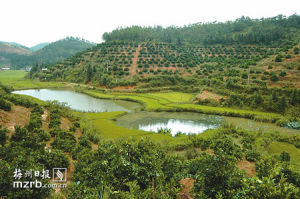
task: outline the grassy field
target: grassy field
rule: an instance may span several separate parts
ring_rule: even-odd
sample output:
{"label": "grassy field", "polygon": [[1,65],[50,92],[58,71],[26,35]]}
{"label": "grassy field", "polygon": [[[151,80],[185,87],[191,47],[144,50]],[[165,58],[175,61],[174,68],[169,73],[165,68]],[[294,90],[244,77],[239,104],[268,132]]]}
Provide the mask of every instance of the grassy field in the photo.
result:
{"label": "grassy field", "polygon": [[[135,129],[127,129],[123,127],[119,126],[115,124],[114,119],[126,113],[121,111],[119,112],[95,113],[85,113],[85,115],[93,124],[100,133],[102,137],[109,139],[113,139],[126,138],[133,137],[138,139],[142,137],[148,137],[152,140],[162,144],[171,149],[181,149],[186,150],[192,145],[191,141],[188,136],[173,137],[165,135],[153,133]],[[297,149],[294,145],[283,142],[279,142],[277,141],[271,142],[269,146],[265,148],[261,146],[261,137],[257,143],[256,143],[258,151],[263,155],[280,155],[283,151],[287,151],[291,157],[291,165],[294,167],[295,171],[300,172],[300,149]],[[203,133],[196,136],[205,139],[212,139],[216,134],[219,130],[208,130]],[[256,132],[252,132],[248,132],[256,135]]]}
{"label": "grassy field", "polygon": [[[252,119],[257,116],[261,117],[270,118],[270,120],[276,120],[280,115],[272,113],[266,113],[262,112],[254,111],[243,110],[230,108],[216,107],[205,106],[193,104],[191,102],[195,95],[187,93],[176,92],[152,93],[116,93],[118,92],[105,93],[93,90],[83,90],[83,92],[89,95],[100,98],[111,99],[118,99],[129,100],[138,102],[142,104],[144,109],[148,111],[186,111],[203,113],[220,115],[250,118]],[[23,77],[27,74],[25,71],[19,70],[16,71],[12,70],[10,71],[0,71],[0,80],[3,84],[11,86],[15,89],[42,88],[51,88],[66,87],[66,83],[52,82],[41,82],[37,80],[30,80]]]}
{"label": "grassy field", "polygon": [[34,88],[49,88],[64,87],[65,85],[64,83],[50,82],[41,82],[37,80],[33,80],[24,78],[24,76],[28,73],[22,70],[10,70],[8,71],[0,71],[0,82],[1,82],[5,85],[12,86],[15,90]]}
{"label": "grassy field", "polygon": [[278,155],[278,156],[284,151],[288,152],[290,155],[291,159],[291,163],[296,171],[300,172],[300,149],[296,148],[294,145],[286,143],[280,142],[272,142],[268,147],[267,149],[268,153],[274,155]]}
{"label": "grassy field", "polygon": [[154,96],[165,99],[172,102],[177,103],[186,103],[191,102],[191,101],[194,97],[194,95],[193,94],[177,92],[169,92],[167,93],[151,93],[147,95],[152,96]]}
{"label": "grassy field", "polygon": [[[279,114],[229,108],[205,106],[191,103],[196,94],[176,92],[148,93],[128,93],[114,91],[104,92],[97,90],[90,90],[85,87],[80,87],[79,91],[98,98],[111,99],[120,99],[138,102],[138,103],[142,104],[143,109],[149,111],[170,111],[179,112],[183,111],[190,112],[196,112],[210,114],[248,118],[252,119],[256,117],[269,118],[273,120],[280,117]],[[117,125],[114,120],[127,112],[121,112],[87,113],[81,113],[91,124],[104,139],[116,139],[133,137],[134,138],[139,139],[143,137],[148,137],[152,140],[157,142],[171,149],[180,149],[187,150],[192,144],[188,136],[173,137],[166,135],[158,134],[135,129],[129,129]],[[16,89],[39,88],[59,88],[66,87],[68,84],[51,82],[42,82],[35,80],[25,79],[26,71],[0,71],[0,81],[6,85],[12,86]],[[300,150],[291,144],[274,141],[266,148],[261,147],[259,141],[257,144],[257,149],[264,155],[279,155],[283,151],[287,151],[291,156],[291,163],[294,167],[296,171],[300,172]],[[209,130],[196,136],[205,139],[211,139],[218,130]],[[24,96],[29,99],[35,101],[36,99],[28,96]],[[36,102],[41,103],[38,99]]]}
{"label": "grassy field", "polygon": [[169,142],[173,140],[173,138],[169,136],[139,130],[135,129],[129,129],[116,125],[114,121],[113,120],[122,115],[127,113],[120,111],[119,112],[115,112],[93,113],[85,113],[85,116],[89,119],[104,138],[114,139],[130,137],[138,138],[145,137],[149,137],[153,140],[161,142]]}
{"label": "grassy field", "polygon": [[[190,94],[176,92],[162,93],[149,93],[145,94],[135,93],[119,93],[115,92],[109,93],[101,93],[100,91],[90,90],[85,90],[83,92],[92,96],[101,98],[110,99],[121,99],[134,101],[138,102],[142,104],[145,110],[150,111],[167,111],[180,112],[184,111],[189,112],[195,112],[209,114],[239,117],[254,119],[255,117],[260,118],[266,118],[270,121],[274,121],[280,117],[280,115],[275,113],[271,113],[255,111],[230,108],[220,107],[215,107],[193,104],[190,102],[194,95]],[[182,99],[184,101],[179,101]],[[182,97],[179,96],[182,95]]]}

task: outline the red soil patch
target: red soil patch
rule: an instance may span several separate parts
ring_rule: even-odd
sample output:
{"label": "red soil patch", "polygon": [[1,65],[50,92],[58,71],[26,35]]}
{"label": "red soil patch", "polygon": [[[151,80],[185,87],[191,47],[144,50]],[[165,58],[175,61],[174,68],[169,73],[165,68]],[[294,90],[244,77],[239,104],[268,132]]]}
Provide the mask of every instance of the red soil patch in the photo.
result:
{"label": "red soil patch", "polygon": [[[195,147],[196,151],[201,152],[205,152],[210,155],[215,155],[213,150],[211,149],[201,150],[201,148],[196,148]],[[184,154],[186,150],[177,150],[176,149],[175,154],[178,154],[183,155]]]}
{"label": "red soil patch", "polygon": [[43,120],[42,128],[45,130],[49,130],[50,117],[49,116],[50,114],[48,110],[44,110],[44,112],[42,116],[42,122]]}
{"label": "red soil patch", "polygon": [[193,189],[194,183],[195,180],[190,178],[184,178],[186,179],[181,179],[179,183],[180,183],[181,186],[181,190],[178,195],[177,199],[193,199],[192,196],[191,191],[192,187]]}
{"label": "red soil patch", "polygon": [[254,162],[250,162],[244,159],[243,160],[239,160],[237,163],[237,166],[239,170],[245,170],[249,177],[253,177],[256,173],[255,165]]}
{"label": "red soil patch", "polygon": [[219,102],[222,97],[223,96],[220,96],[216,94],[206,90],[203,90],[205,91],[201,91],[203,92],[197,96],[197,99],[205,100],[206,99],[214,99],[218,101]]}
{"label": "red soil patch", "polygon": [[130,68],[130,72],[131,76],[134,76],[136,73],[137,67],[137,63],[139,59],[139,57],[138,57],[140,53],[141,47],[139,44],[138,47],[135,53],[134,54],[134,58],[132,58],[132,64]]}
{"label": "red soil patch", "polygon": [[134,90],[135,88],[135,86],[121,86],[112,88],[114,90]]}
{"label": "red soil patch", "polygon": [[190,73],[184,73],[183,76],[185,77],[191,75]]}
{"label": "red soil patch", "polygon": [[61,124],[60,128],[63,130],[68,130],[71,126],[72,128],[72,122],[71,122],[66,118],[62,117],[61,120]]}
{"label": "red soil patch", "polygon": [[27,108],[19,106],[13,106],[12,110],[8,112],[6,111],[0,110],[0,125],[2,125],[2,127],[7,128],[11,131],[15,131],[14,126],[21,126],[23,127],[29,123],[30,117],[30,112],[31,110]]}

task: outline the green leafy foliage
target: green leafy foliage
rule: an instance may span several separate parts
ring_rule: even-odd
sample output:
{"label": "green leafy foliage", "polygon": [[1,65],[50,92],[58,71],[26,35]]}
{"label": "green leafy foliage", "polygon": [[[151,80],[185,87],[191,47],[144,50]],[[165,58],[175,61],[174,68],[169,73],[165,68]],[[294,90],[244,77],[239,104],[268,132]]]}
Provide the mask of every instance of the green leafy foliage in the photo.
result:
{"label": "green leafy foliage", "polygon": [[4,99],[0,98],[0,109],[7,111],[11,111],[12,105],[13,104],[8,101]]}
{"label": "green leafy foliage", "polygon": [[35,64],[42,65],[54,63],[63,59],[71,56],[75,54],[88,48],[90,48],[95,45],[88,41],[82,39],[71,37],[67,37],[67,38],[51,43],[47,45],[43,48],[31,53],[24,54],[8,53],[0,51],[0,55],[2,55],[5,59],[7,64],[10,64],[13,68],[18,69],[25,67],[31,66]]}
{"label": "green leafy foliage", "polygon": [[[215,44],[234,44],[236,43],[257,44],[261,43],[268,44],[284,40],[287,36],[288,30],[295,28],[299,29],[299,23],[300,17],[297,15],[293,15],[285,18],[284,16],[280,15],[272,18],[265,18],[257,20],[246,17],[242,17],[234,21],[222,23],[198,23],[183,27],[170,27],[164,28],[160,26],[152,27],[143,27],[135,26],[113,30],[111,33],[105,33],[102,38],[106,41],[114,41],[118,40],[127,41],[135,41],[139,42],[144,41],[155,41],[172,42],[180,45],[185,42],[190,43],[194,43],[206,45]],[[282,33],[286,31],[286,34]]]}

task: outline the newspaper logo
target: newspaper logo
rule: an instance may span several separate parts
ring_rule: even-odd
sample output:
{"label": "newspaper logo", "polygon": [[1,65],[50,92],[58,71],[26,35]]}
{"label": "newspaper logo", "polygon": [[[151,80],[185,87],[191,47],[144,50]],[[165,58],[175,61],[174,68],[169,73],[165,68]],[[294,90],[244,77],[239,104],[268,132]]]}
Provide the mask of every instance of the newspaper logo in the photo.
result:
{"label": "newspaper logo", "polygon": [[67,182],[67,168],[53,168],[53,182]]}

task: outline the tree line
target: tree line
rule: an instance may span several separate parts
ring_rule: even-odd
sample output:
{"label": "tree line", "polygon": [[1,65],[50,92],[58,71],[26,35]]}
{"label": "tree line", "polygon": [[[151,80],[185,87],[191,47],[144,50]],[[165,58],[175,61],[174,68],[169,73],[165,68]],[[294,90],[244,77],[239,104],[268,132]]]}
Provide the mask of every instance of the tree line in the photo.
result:
{"label": "tree line", "polygon": [[134,26],[123,28],[119,28],[110,32],[103,33],[103,40],[108,41],[114,41],[118,40],[125,41],[134,41],[138,42],[151,41],[157,41],[180,44],[185,43],[208,45],[219,44],[225,45],[238,44],[279,44],[283,42],[286,44],[294,41],[298,43],[299,39],[295,35],[299,34],[300,24],[300,16],[296,14],[287,17],[280,15],[270,18],[252,19],[244,16],[233,21],[221,22],[197,23],[181,27],[172,26],[165,28],[161,26],[149,27]]}

